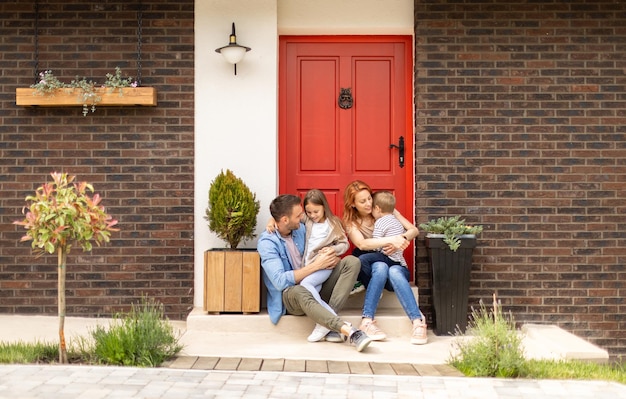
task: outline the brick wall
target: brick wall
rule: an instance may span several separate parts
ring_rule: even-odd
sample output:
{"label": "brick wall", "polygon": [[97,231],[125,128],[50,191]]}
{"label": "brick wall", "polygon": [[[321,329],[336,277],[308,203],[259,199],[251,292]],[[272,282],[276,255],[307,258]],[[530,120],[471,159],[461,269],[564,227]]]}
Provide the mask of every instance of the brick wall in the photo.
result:
{"label": "brick wall", "polygon": [[[553,0],[525,2],[493,0],[415,1],[416,27],[417,199],[418,222],[444,215],[460,214],[470,222],[485,225],[474,256],[470,300],[475,306],[481,298],[489,304],[494,292],[518,322],[554,323],[610,351],[612,355],[626,355],[626,128],[626,3],[615,1]],[[425,249],[421,240],[419,247],[418,281],[423,294],[430,295]]]}
{"label": "brick wall", "polygon": [[10,222],[20,218],[25,196],[48,179],[50,171],[65,171],[93,184],[109,213],[119,220],[120,232],[113,234],[111,243],[86,254],[76,247],[68,259],[67,314],[71,316],[108,316],[127,309],[145,294],[162,302],[169,318],[184,319],[193,305],[193,103],[194,71],[193,0],[175,1],[160,0],[87,2],[79,0],[39,0],[39,70],[51,69],[55,75],[68,82],[78,76],[102,83],[105,75],[120,67],[124,75],[137,77],[138,6],[142,7],[141,84],[157,88],[158,107],[100,108],[84,117],[81,108],[23,108],[15,106],[15,87],[29,87],[34,82],[35,36],[35,1],[0,1],[0,313],[56,314],[56,256],[50,255],[37,259],[31,254],[29,244],[17,242],[23,232]]}

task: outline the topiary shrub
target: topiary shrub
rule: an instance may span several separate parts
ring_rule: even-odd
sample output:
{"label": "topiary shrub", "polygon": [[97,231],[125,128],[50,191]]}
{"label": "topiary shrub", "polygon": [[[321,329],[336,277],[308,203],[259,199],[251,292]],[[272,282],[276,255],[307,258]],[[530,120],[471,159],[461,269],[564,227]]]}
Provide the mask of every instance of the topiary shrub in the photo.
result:
{"label": "topiary shrub", "polygon": [[241,179],[236,177],[231,170],[222,171],[212,182],[209,191],[209,204],[206,210],[205,219],[209,221],[208,228],[229,244],[231,249],[236,249],[241,240],[246,241],[255,237],[254,231],[256,227],[258,214],[260,210],[260,202],[256,200],[256,196]]}

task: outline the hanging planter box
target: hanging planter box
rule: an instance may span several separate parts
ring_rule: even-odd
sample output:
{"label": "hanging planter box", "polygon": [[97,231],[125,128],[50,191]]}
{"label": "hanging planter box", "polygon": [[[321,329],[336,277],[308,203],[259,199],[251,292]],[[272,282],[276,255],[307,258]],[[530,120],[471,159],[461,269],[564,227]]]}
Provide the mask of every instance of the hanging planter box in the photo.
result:
{"label": "hanging planter box", "polygon": [[230,312],[249,313],[256,313],[260,312],[261,290],[261,277],[260,256],[256,250],[241,250],[215,249],[205,251],[204,260],[204,310],[210,313]]}
{"label": "hanging planter box", "polygon": [[[97,88],[96,92],[100,100],[95,103],[96,107],[105,106],[157,106],[156,88],[150,87],[125,87],[112,89],[108,88]],[[58,89],[53,93],[45,94],[40,94],[33,88],[16,88],[16,105],[21,106],[67,107],[68,106],[83,106],[82,92],[78,89],[68,89],[64,88]],[[88,101],[87,105],[92,105]]]}
{"label": "hanging planter box", "polygon": [[433,303],[435,322],[434,331],[436,335],[444,335],[453,334],[458,330],[465,333],[468,321],[468,300],[473,250],[476,246],[476,235],[460,235],[461,246],[453,252],[443,240],[444,234],[427,234],[426,243],[432,275]]}

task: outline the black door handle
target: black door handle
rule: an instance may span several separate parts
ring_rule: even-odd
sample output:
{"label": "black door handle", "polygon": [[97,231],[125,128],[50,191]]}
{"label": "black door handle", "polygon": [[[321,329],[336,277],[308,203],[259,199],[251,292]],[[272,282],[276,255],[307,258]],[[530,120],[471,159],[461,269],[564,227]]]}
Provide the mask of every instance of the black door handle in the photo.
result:
{"label": "black door handle", "polygon": [[399,136],[399,143],[398,145],[392,144],[390,144],[390,148],[397,148],[399,151],[399,165],[402,169],[404,167],[405,159],[405,141],[403,136]]}

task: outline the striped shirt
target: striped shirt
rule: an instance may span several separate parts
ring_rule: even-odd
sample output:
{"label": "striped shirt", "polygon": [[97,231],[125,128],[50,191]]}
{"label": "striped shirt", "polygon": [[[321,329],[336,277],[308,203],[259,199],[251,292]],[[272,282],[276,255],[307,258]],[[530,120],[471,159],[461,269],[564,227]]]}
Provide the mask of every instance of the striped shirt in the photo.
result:
{"label": "striped shirt", "polygon": [[[399,220],[392,214],[386,214],[375,221],[372,237],[375,238],[389,237],[404,234],[406,231]],[[398,250],[389,255],[389,258],[397,262],[404,266],[407,266],[406,260],[404,259],[402,250]]]}

